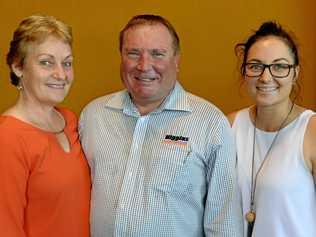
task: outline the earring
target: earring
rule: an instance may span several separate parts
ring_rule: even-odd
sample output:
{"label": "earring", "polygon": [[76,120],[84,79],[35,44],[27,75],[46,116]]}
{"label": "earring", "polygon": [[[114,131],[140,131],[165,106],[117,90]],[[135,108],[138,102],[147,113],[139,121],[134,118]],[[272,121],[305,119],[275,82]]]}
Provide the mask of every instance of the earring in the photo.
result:
{"label": "earring", "polygon": [[15,87],[20,91],[24,90],[23,89],[22,84],[21,86],[20,84]]}
{"label": "earring", "polygon": [[17,86],[15,87],[20,91],[24,90],[23,89],[23,87],[21,83],[21,78],[22,80],[23,76],[22,74],[19,78],[19,81]]}

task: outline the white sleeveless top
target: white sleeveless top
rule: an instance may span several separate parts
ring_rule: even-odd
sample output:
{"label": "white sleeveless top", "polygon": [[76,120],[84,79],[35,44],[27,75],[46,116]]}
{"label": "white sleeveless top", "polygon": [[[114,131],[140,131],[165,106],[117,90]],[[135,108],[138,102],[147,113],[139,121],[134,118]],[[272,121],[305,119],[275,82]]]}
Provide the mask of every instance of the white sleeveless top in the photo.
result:
{"label": "white sleeveless top", "polygon": [[[311,116],[315,114],[312,110],[305,110],[301,115],[281,130],[258,176],[255,197],[255,203],[256,219],[252,237],[316,237],[316,194],[315,185],[312,174],[305,163],[303,155],[303,143],[306,127]],[[251,176],[251,168],[253,149],[253,145],[254,127],[249,116],[249,107],[238,112],[233,125],[233,129],[236,141],[238,161],[238,181],[242,196],[243,216],[249,211],[250,202]],[[256,141],[254,163],[255,174],[260,165],[277,132],[265,132],[256,128]],[[246,237],[247,231],[247,223],[245,219],[244,224],[244,232]]]}

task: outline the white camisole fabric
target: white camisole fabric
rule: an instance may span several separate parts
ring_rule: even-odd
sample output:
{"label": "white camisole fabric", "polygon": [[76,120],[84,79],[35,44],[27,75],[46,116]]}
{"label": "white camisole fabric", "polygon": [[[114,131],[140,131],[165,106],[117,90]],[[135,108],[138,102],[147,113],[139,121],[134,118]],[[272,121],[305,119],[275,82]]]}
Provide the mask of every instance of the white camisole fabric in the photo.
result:
{"label": "white camisole fabric", "polygon": [[[252,237],[316,237],[316,197],[315,184],[312,175],[305,163],[303,155],[303,143],[306,127],[311,116],[315,114],[312,110],[305,110],[301,115],[281,130],[258,176],[255,197],[255,202],[256,220]],[[251,177],[251,167],[253,151],[253,145],[254,127],[249,116],[249,107],[238,112],[233,125],[233,129],[236,141],[238,161],[238,181],[241,192],[243,209],[243,216],[249,211],[250,201]],[[256,128],[256,141],[254,161],[254,169],[256,173],[277,132],[265,132]],[[247,231],[247,222],[244,220],[244,232],[246,237]]]}

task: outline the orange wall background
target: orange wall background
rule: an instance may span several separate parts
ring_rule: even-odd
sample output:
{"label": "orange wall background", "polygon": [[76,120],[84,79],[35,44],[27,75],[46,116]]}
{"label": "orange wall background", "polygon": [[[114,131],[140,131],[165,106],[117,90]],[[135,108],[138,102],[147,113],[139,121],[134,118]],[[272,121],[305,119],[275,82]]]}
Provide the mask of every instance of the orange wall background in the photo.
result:
{"label": "orange wall background", "polygon": [[79,114],[84,105],[94,98],[123,88],[119,75],[119,65],[118,36],[119,31],[133,15],[145,13],[159,14],[170,20],[179,33],[181,42],[181,50],[180,81],[186,89],[211,101],[226,113],[239,108],[249,105],[250,101],[239,85],[234,45],[242,41],[265,20],[275,20],[294,32],[298,40],[303,74],[302,80],[303,88],[301,95],[302,99],[301,104],[316,110],[316,29],[316,0],[267,0],[263,1],[247,0],[216,1],[204,0],[192,0],[172,1],[168,0],[152,1],[139,0],[135,1],[117,1],[95,0],[86,1],[80,0],[56,1],[30,0],[26,1],[16,0],[0,0],[0,7],[1,12],[0,17],[0,113],[15,102],[17,91],[9,82],[9,71],[5,63],[5,56],[14,30],[22,18],[35,13],[42,13],[56,16],[72,26],[74,35],[75,75],[75,81],[70,93],[63,104]]}

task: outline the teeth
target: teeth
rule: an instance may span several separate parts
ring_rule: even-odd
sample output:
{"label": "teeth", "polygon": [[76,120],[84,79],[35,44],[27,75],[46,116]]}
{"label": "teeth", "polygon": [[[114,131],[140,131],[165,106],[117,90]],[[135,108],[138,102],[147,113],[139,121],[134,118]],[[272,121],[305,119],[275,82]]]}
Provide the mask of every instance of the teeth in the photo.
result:
{"label": "teeth", "polygon": [[48,84],[48,88],[49,87],[56,89],[63,89],[65,85],[63,84]]}
{"label": "teeth", "polygon": [[146,81],[146,82],[153,81],[157,78],[142,78],[136,77],[137,80]]}
{"label": "teeth", "polygon": [[273,91],[277,89],[276,87],[258,87],[256,88],[260,91],[266,92],[270,92]]}

